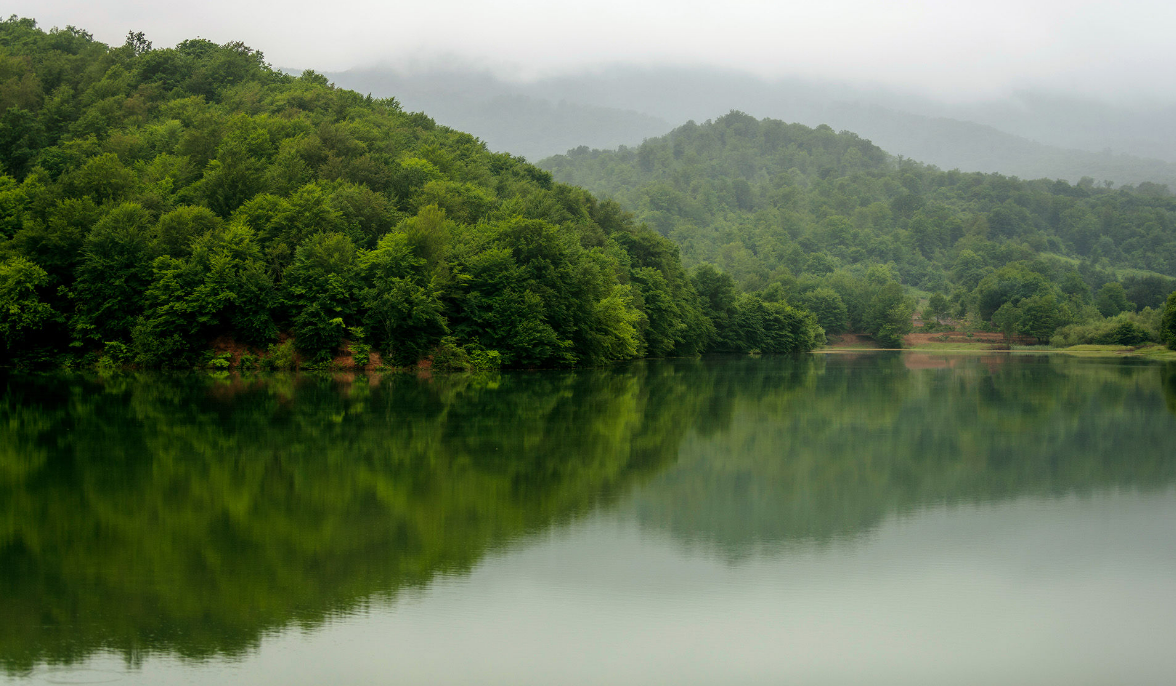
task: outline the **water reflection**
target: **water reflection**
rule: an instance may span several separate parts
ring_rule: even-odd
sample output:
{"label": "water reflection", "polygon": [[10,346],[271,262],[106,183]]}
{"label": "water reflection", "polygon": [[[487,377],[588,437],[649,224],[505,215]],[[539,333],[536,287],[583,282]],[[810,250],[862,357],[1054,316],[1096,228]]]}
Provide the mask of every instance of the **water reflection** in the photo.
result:
{"label": "water reflection", "polygon": [[[1057,496],[1119,489],[1154,490],[1176,483],[1176,421],[1164,408],[1172,409],[1176,380],[1176,367],[1049,357],[904,355],[837,356],[804,384],[788,389],[729,394],[721,430],[693,432],[685,437],[675,465],[638,490],[625,515],[732,558],[793,541],[826,541],[867,531],[885,517],[939,504],[977,503],[1026,496]],[[745,367],[728,379],[735,389],[756,386],[756,380],[740,381],[740,372],[763,380],[758,371]]]}
{"label": "water reflection", "polygon": [[849,355],[647,363],[617,370],[479,375],[210,378],[206,376],[6,377],[0,399],[0,638],[0,662],[9,675],[28,673],[37,663],[74,663],[102,650],[116,651],[131,665],[156,652],[191,658],[245,655],[266,633],[292,626],[309,627],[445,575],[463,573],[498,546],[599,509],[735,560],[794,541],[827,541],[868,531],[889,515],[945,503],[976,503],[1021,496],[1164,488],[1176,482],[1175,368],[1048,358]]}

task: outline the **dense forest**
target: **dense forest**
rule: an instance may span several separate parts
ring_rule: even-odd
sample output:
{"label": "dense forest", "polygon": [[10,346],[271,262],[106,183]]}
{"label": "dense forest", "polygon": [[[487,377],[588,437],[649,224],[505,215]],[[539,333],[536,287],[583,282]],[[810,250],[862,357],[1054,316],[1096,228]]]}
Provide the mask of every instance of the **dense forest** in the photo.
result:
{"label": "dense forest", "polygon": [[40,30],[33,20],[13,17],[0,24],[0,344],[9,363],[181,367],[238,363],[284,368],[296,365],[432,363],[439,367],[570,366],[647,356],[694,354],[711,350],[781,352],[812,349],[825,339],[812,314],[781,301],[736,292],[726,280],[701,295],[680,263],[677,246],[619,209],[511,155],[490,153],[481,141],[402,108],[395,99],[377,99],[339,88],[311,70],[292,77],[268,66],[260,53],[239,43],[217,45],[199,38],[158,50],[141,34],[131,34],[123,46],[108,47],[78,28]]}
{"label": "dense forest", "polygon": [[974,325],[1061,344],[1090,343],[1138,344],[1152,339],[1176,343],[1176,301],[1165,302],[1176,283],[1176,199],[1164,185],[1149,183],[1118,189],[1086,179],[1074,185],[1062,180],[1028,181],[1002,175],[948,171],[890,155],[856,134],[756,118],[735,111],[717,120],[687,124],[639,146],[608,151],[579,148],[539,163],[559,180],[616,200],[662,234],[680,244],[685,265],[716,265],[739,288],[810,307],[828,333],[866,332],[893,344],[907,330],[913,309],[898,283],[927,300],[924,319],[934,325],[966,319]]}

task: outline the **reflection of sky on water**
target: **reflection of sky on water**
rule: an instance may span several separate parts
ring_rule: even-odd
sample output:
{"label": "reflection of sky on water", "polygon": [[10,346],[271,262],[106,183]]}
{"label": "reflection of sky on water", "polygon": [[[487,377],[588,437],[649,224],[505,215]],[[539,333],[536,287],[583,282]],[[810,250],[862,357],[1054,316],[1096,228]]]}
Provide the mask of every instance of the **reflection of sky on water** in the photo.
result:
{"label": "reflection of sky on water", "polygon": [[981,506],[934,507],[883,522],[875,531],[848,541],[797,543],[774,554],[754,554],[735,562],[684,546],[656,530],[643,529],[622,514],[606,511],[519,542],[484,559],[468,576],[438,578],[427,588],[305,632],[291,630],[263,639],[260,651],[241,660],[186,663],[153,657],[128,674],[115,658],[95,658],[78,672],[39,668],[30,682],[116,675],[127,683],[196,683],[316,684],[327,683],[630,684],[823,683],[930,684],[1161,683],[1176,670],[1176,623],[1176,490],[1143,495],[1123,492],[1088,497],[1034,498]]}

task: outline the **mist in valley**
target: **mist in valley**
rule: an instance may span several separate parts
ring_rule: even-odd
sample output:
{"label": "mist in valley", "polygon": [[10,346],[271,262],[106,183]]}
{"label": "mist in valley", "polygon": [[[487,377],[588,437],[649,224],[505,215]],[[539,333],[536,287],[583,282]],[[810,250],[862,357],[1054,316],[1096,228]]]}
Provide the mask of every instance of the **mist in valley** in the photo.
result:
{"label": "mist in valley", "polygon": [[660,67],[619,66],[529,81],[511,81],[471,67],[415,65],[404,68],[385,66],[359,68],[327,74],[338,85],[383,97],[396,96],[407,109],[425,111],[444,124],[476,134],[494,149],[539,159],[577,147],[604,148],[638,144],[690,120],[701,122],[737,110],[756,116],[852,131],[893,153],[948,169],[1001,173],[1027,178],[1063,178],[1075,183],[1083,177],[1123,184],[1157,182],[1176,187],[1176,106],[1117,105],[1096,99],[1025,91],[990,100],[954,104],[895,89],[796,78],[768,79],[747,72],[704,67]]}

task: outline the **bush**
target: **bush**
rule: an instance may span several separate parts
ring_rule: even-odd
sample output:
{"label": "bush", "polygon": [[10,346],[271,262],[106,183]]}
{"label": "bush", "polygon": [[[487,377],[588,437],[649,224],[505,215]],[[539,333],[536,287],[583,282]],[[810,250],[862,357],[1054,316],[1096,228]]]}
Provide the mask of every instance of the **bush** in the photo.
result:
{"label": "bush", "polygon": [[434,349],[431,357],[433,367],[442,370],[458,370],[467,369],[470,364],[468,352],[458,344],[453,336],[445,336]]}
{"label": "bush", "polygon": [[443,338],[433,351],[432,358],[433,369],[452,371],[458,370],[473,371],[491,370],[500,368],[502,364],[502,357],[498,350],[487,350],[473,344],[463,346],[457,345],[455,337],[448,336]]}
{"label": "bush", "polygon": [[296,366],[295,346],[292,338],[280,343],[276,343],[270,346],[267,357],[262,360],[263,367],[270,370],[285,371],[293,370]]}
{"label": "bush", "polygon": [[360,368],[366,367],[370,361],[370,354],[371,346],[363,342],[365,335],[363,327],[349,327],[348,332],[352,339],[349,344],[349,348],[352,356],[354,366]]}
{"label": "bush", "polygon": [[133,361],[131,352],[127,345],[118,341],[109,341],[105,343],[102,353],[96,361],[95,366],[100,373],[106,374],[127,366]]}
{"label": "bush", "polygon": [[1066,326],[1058,329],[1050,340],[1050,345],[1054,347],[1066,347],[1085,344],[1135,346],[1160,340],[1157,329],[1155,311],[1146,307],[1142,313],[1123,313],[1108,319]]}
{"label": "bush", "polygon": [[490,370],[499,369],[502,365],[502,358],[500,353],[496,350],[485,350],[480,348],[468,349],[472,346],[467,346],[467,351],[469,355],[471,370]]}

